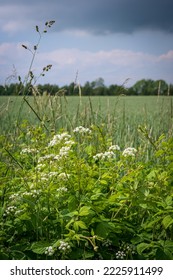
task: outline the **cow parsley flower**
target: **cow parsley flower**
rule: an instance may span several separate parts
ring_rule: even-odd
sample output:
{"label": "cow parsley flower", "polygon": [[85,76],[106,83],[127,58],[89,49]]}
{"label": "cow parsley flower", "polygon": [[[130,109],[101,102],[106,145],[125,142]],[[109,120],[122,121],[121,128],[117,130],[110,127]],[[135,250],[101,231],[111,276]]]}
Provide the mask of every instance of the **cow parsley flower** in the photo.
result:
{"label": "cow parsley flower", "polygon": [[59,152],[59,156],[61,157],[65,157],[68,156],[69,150],[70,152],[71,147],[65,146],[61,148]]}
{"label": "cow parsley flower", "polygon": [[90,134],[91,132],[92,131],[88,128],[82,127],[84,126],[78,126],[80,127],[76,127],[73,131],[75,133],[86,134],[86,133]]}
{"label": "cow parsley flower", "polygon": [[4,217],[5,216],[10,214],[14,214],[15,210],[16,212],[17,207],[15,206],[8,206],[6,209]]}
{"label": "cow parsley flower", "polygon": [[46,246],[45,254],[49,256],[52,256],[53,255],[55,251],[53,247],[51,246],[47,247]]}
{"label": "cow parsley flower", "polygon": [[109,151],[114,151],[112,152],[116,151],[120,151],[120,147],[117,145],[113,145],[109,147]]}
{"label": "cow parsley flower", "polygon": [[39,151],[33,148],[23,148],[20,153],[21,154],[31,154],[36,153]]}
{"label": "cow parsley flower", "polygon": [[38,159],[38,163],[44,162],[46,160],[51,160],[55,159],[55,156],[57,155],[53,154],[49,154],[44,156],[43,156]]}
{"label": "cow parsley flower", "polygon": [[116,254],[116,259],[120,259],[123,260],[124,258],[125,256],[126,258],[126,255],[124,251],[118,251]]}
{"label": "cow parsley flower", "polygon": [[69,250],[70,249],[70,245],[66,242],[62,241],[60,241],[60,244],[58,248],[60,251],[65,252]]}
{"label": "cow parsley flower", "polygon": [[67,132],[65,132],[60,134],[54,135],[53,139],[49,142],[48,147],[51,147],[56,145],[62,142],[69,141],[70,137],[71,139],[71,134],[70,136]]}
{"label": "cow parsley flower", "polygon": [[62,187],[57,189],[59,190],[57,191],[62,192],[67,192],[69,190],[65,187]]}
{"label": "cow parsley flower", "polygon": [[115,153],[111,151],[106,151],[108,152],[100,153],[99,153],[92,157],[96,160],[103,160],[113,158],[115,158]]}
{"label": "cow parsley flower", "polygon": [[57,176],[62,180],[67,180],[70,176],[71,175],[64,172],[61,173]]}
{"label": "cow parsley flower", "polygon": [[72,140],[68,140],[67,142],[66,140],[64,144],[70,146],[74,145],[76,143]]}
{"label": "cow parsley flower", "polygon": [[135,157],[135,155],[137,152],[137,150],[135,148],[129,147],[125,149],[122,154],[125,158],[126,157],[130,156]]}

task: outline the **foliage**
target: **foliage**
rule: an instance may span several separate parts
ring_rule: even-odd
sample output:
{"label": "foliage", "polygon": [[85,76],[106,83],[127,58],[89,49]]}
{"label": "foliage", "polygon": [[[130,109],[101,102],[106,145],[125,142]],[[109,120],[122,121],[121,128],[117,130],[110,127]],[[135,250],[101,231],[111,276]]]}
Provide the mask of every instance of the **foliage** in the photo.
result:
{"label": "foliage", "polygon": [[[101,116],[100,111],[96,111],[89,98],[89,108],[82,105],[81,89],[78,85],[79,105],[75,112],[75,120],[65,111],[68,103],[65,94],[65,89],[58,89],[58,93],[53,97],[46,93],[42,95],[34,86],[37,79],[33,76],[32,68],[42,35],[55,21],[47,21],[42,33],[37,25],[36,30],[39,36],[38,41],[30,50],[26,45],[22,46],[33,55],[26,79],[22,82],[19,76],[19,91],[22,95],[20,105],[16,115],[11,114],[11,101],[9,98],[7,105],[1,104],[1,114],[8,118],[8,124],[13,123],[13,129],[1,134],[0,141],[0,259],[120,259],[173,259],[173,194],[172,190],[173,180],[173,139],[170,135],[172,130],[172,103],[167,115],[169,120],[169,132],[158,137],[153,137],[152,128],[147,125],[149,111],[145,110],[145,116],[146,126],[138,126],[138,132],[132,142],[130,126],[131,117],[126,118],[126,110],[122,111],[122,123],[118,122],[121,116],[110,113],[109,107],[105,117]],[[94,91],[105,90],[104,82],[101,78],[91,85]],[[44,76],[46,72],[50,70],[51,65],[46,65],[40,75]],[[115,137],[114,130],[118,130],[119,138]],[[27,108],[35,118],[31,120]],[[26,96],[32,92],[33,100]],[[61,97],[65,98],[63,105]],[[159,112],[163,118],[163,111]],[[162,117],[162,125],[165,125]]]}
{"label": "foliage", "polygon": [[1,138],[1,186],[0,190],[1,200],[1,208],[0,255],[1,259],[126,259],[173,259],[172,251],[173,245],[173,196],[172,189],[173,167],[172,163],[173,155],[173,139],[165,140],[164,135],[154,143],[156,148],[152,160],[145,162],[141,161],[143,151],[138,147],[134,149],[121,148],[110,140],[104,132],[104,127],[92,126],[88,128],[80,126],[74,129],[71,135],[66,131],[55,132],[49,137],[41,126],[30,126],[26,123],[21,126],[21,132],[16,143],[9,143],[7,139]]}
{"label": "foliage", "polygon": [[[173,96],[173,84],[169,85],[163,80],[156,80],[156,81],[149,79],[148,80],[144,79],[137,81],[133,86],[129,87],[125,87],[125,84],[122,85],[112,84],[108,86],[105,85],[103,78],[99,78],[91,82],[87,81],[83,86],[80,84],[82,95],[87,96],[113,96],[126,95],[133,96],[131,95],[140,96],[153,96],[160,95],[164,96],[169,95]],[[59,90],[65,90],[67,96],[71,96],[78,95],[78,91],[76,90],[76,86],[74,82],[69,85],[65,85],[61,87],[57,85],[45,84],[38,84],[37,86],[41,94],[45,92],[49,93],[49,94],[53,95],[57,94]],[[15,95],[19,95],[21,91],[20,90],[20,84],[14,83],[10,83],[12,84],[8,84],[4,87],[0,84],[0,95],[9,95],[7,96]],[[28,95],[32,95],[32,91],[28,91]]]}

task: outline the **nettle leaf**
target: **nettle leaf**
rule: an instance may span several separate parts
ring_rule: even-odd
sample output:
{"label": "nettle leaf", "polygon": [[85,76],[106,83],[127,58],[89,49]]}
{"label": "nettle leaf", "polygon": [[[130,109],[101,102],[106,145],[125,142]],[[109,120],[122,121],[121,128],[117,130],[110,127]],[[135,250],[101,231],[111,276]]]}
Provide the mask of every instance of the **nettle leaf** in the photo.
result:
{"label": "nettle leaf", "polygon": [[157,225],[158,221],[159,223],[162,218],[160,217],[157,218],[152,221],[148,223],[146,223],[143,225],[144,229],[151,228],[153,228],[153,225],[154,227],[156,223]]}
{"label": "nettle leaf", "polygon": [[78,231],[80,227],[82,229],[87,229],[87,228],[86,224],[82,221],[75,221],[73,225],[74,229],[77,231]]}
{"label": "nettle leaf", "polygon": [[99,181],[101,185],[108,185],[108,182],[105,180],[102,179]]}
{"label": "nettle leaf", "polygon": [[70,196],[68,200],[68,208],[70,212],[76,210],[78,206],[78,201],[76,197],[74,196]]}
{"label": "nettle leaf", "polygon": [[45,252],[46,248],[47,247],[51,245],[47,242],[39,241],[41,242],[36,242],[32,244],[31,249],[34,253],[39,254],[43,254]]}
{"label": "nettle leaf", "polygon": [[87,216],[91,214],[93,214],[93,210],[90,208],[92,207],[84,206],[80,209],[79,214],[79,216]]}
{"label": "nettle leaf", "polygon": [[103,238],[105,238],[110,234],[108,233],[113,232],[120,233],[121,231],[118,225],[117,227],[114,223],[108,222],[103,221],[103,222],[98,223],[98,225],[97,225],[95,230],[95,234]]}
{"label": "nettle leaf", "polygon": [[167,205],[167,206],[171,206],[173,202],[172,196],[167,196],[165,200],[165,201]]}
{"label": "nettle leaf", "polygon": [[144,253],[142,252],[149,248],[151,247],[151,245],[147,243],[141,243],[137,245],[137,250],[138,254],[142,255],[140,254]]}
{"label": "nettle leaf", "polygon": [[164,217],[163,221],[162,219],[162,224],[165,229],[166,229],[171,225],[173,224],[173,220],[171,216],[170,215],[166,215],[168,216]]}
{"label": "nettle leaf", "polygon": [[95,201],[96,199],[96,201],[104,198],[104,194],[102,193],[97,193],[93,195],[89,198],[93,201]]}

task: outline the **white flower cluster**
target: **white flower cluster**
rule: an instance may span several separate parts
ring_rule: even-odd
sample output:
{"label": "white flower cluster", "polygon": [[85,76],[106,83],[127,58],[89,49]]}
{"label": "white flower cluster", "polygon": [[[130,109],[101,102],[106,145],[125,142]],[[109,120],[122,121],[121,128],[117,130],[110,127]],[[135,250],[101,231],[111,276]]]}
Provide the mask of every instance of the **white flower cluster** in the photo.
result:
{"label": "white flower cluster", "polygon": [[16,210],[18,208],[15,206],[8,206],[5,212],[5,215],[13,214]]}
{"label": "white flower cluster", "polygon": [[48,246],[50,247],[46,247],[45,254],[49,256],[52,256],[53,255],[55,251],[52,246]]}
{"label": "white flower cluster", "polygon": [[72,140],[68,140],[67,142],[66,140],[64,144],[68,146],[71,146],[75,144],[76,143]]}
{"label": "white flower cluster", "polygon": [[38,162],[40,166],[40,163],[48,159],[49,160],[54,160],[56,156],[55,154],[50,154],[43,156],[38,159]]}
{"label": "white flower cluster", "polygon": [[120,245],[120,250],[124,251],[126,254],[129,254],[130,251],[131,254],[135,254],[135,246],[131,244],[127,244],[123,242],[121,246]]}
{"label": "white flower cluster", "polygon": [[65,132],[60,134],[54,135],[53,139],[49,142],[48,147],[51,147],[56,145],[62,142],[69,141],[70,137],[71,139],[71,134],[70,136],[67,132]]}
{"label": "white flower cluster", "polygon": [[58,172],[52,171],[53,172],[50,172],[46,175],[50,178],[55,177],[58,175]]}
{"label": "white flower cluster", "polygon": [[57,191],[62,192],[67,192],[69,190],[65,187],[62,187],[57,189],[59,190]]}
{"label": "white flower cluster", "polygon": [[67,146],[65,146],[61,148],[59,152],[59,156],[61,157],[65,157],[68,156],[69,150],[70,152],[71,147]]}
{"label": "white flower cluster", "polygon": [[103,160],[113,158],[117,157],[116,156],[116,152],[119,151],[120,151],[120,147],[117,145],[113,145],[109,147],[108,151],[107,151],[103,153],[99,153],[92,157],[96,160]]}
{"label": "white flower cluster", "polygon": [[58,248],[60,251],[65,252],[69,250],[70,249],[70,245],[66,242],[62,241],[60,241],[60,244]]}
{"label": "white flower cluster", "polygon": [[112,152],[116,151],[120,151],[120,147],[117,145],[113,145],[109,147],[109,151],[114,151]]}
{"label": "white flower cluster", "polygon": [[41,177],[40,176],[41,181],[47,181],[55,177],[57,177],[58,173],[58,172],[53,171],[48,173],[42,173],[44,172],[40,173]]}
{"label": "white flower cluster", "polygon": [[99,153],[92,157],[96,160],[103,160],[113,158],[115,158],[115,153],[111,151],[106,151],[108,152],[100,153]]}
{"label": "white flower cluster", "polygon": [[16,216],[22,214],[24,210],[22,209],[20,209],[16,211],[15,214]]}
{"label": "white flower cluster", "polygon": [[86,134],[86,133],[90,134],[91,132],[92,131],[88,128],[82,127],[84,126],[78,126],[80,127],[76,127],[73,131],[75,133]]}
{"label": "white flower cluster", "polygon": [[26,196],[31,196],[32,198],[36,198],[40,193],[42,191],[38,190],[34,190],[36,189],[32,190],[31,192],[25,192],[21,195]]}
{"label": "white flower cluster", "polygon": [[[39,172],[40,171],[46,167],[46,165],[42,163],[41,163],[37,165],[36,168]],[[40,160],[40,159],[39,158],[39,160]]]}
{"label": "white flower cluster", "polygon": [[61,173],[57,176],[62,180],[67,180],[70,176],[71,175],[64,172]]}
{"label": "white flower cluster", "polygon": [[124,251],[118,251],[116,254],[116,259],[120,259],[123,260],[124,258],[125,256],[126,258],[126,253],[125,255]]}
{"label": "white flower cluster", "polygon": [[71,149],[71,147],[69,146],[65,146],[61,148],[58,155],[54,156],[54,160],[61,160],[63,158],[67,158],[68,155]]}
{"label": "white flower cluster", "polygon": [[12,194],[9,198],[11,200],[15,201],[19,199],[20,199],[20,197],[18,193],[16,193]]}
{"label": "white flower cluster", "polygon": [[34,149],[29,148],[26,148],[22,149],[23,150],[19,153],[22,154],[32,154],[38,152],[38,150],[37,150],[33,148]]}
{"label": "white flower cluster", "polygon": [[129,147],[125,149],[122,154],[125,158],[126,157],[130,156],[135,157],[135,155],[137,152],[137,150],[135,148]]}

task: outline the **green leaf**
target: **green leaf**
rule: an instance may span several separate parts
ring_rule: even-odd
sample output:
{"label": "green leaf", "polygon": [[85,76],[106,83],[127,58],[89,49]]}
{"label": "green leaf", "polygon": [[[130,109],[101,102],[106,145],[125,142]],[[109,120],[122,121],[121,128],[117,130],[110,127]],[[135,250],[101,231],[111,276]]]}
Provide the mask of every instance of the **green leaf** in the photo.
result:
{"label": "green leaf", "polygon": [[39,254],[43,254],[45,252],[46,248],[47,247],[51,245],[47,242],[45,242],[39,241],[41,242],[36,242],[32,244],[31,249],[34,253]]}
{"label": "green leaf", "polygon": [[138,254],[142,255],[140,254],[142,254],[144,250],[149,249],[147,248],[151,247],[151,245],[147,243],[143,243],[145,242],[138,244],[137,246],[137,250]]}
{"label": "green leaf", "polygon": [[157,218],[152,221],[148,223],[146,223],[142,226],[146,229],[149,228],[153,228],[154,225],[159,222],[159,221],[163,218],[159,217]]}
{"label": "green leaf", "polygon": [[104,197],[103,193],[97,193],[93,195],[89,198],[93,201],[96,200],[100,201],[99,200],[104,198]]}
{"label": "green leaf", "polygon": [[70,196],[68,200],[68,208],[70,212],[71,212],[77,209],[78,205],[78,201],[76,197],[74,196]]}
{"label": "green leaf", "polygon": [[168,215],[162,220],[162,224],[165,229],[167,229],[172,223],[173,225],[173,220],[171,216],[169,215]]}
{"label": "green leaf", "polygon": [[87,228],[86,224],[82,221],[75,221],[73,225],[74,229],[77,231],[78,231],[80,227],[82,229],[87,229]]}
{"label": "green leaf", "polygon": [[84,206],[80,209],[79,214],[79,216],[86,216],[93,213],[93,210],[92,212],[91,207],[85,206]]}
{"label": "green leaf", "polygon": [[169,255],[170,255],[170,252],[168,252],[164,250],[161,248],[157,248],[156,253],[156,259],[159,260],[166,260],[171,259]]}
{"label": "green leaf", "polygon": [[97,228],[96,226],[95,234],[103,238],[106,238],[109,234],[110,232],[114,232],[119,233],[120,231],[121,233],[120,228],[115,226],[114,223],[107,222],[103,221],[103,222],[98,223]]}
{"label": "green leaf", "polygon": [[173,201],[172,196],[167,196],[165,200],[165,201],[167,205],[167,206],[171,206]]}
{"label": "green leaf", "polygon": [[101,179],[100,182],[101,185],[107,185],[109,183],[105,180]]}

